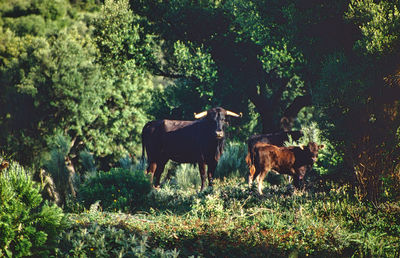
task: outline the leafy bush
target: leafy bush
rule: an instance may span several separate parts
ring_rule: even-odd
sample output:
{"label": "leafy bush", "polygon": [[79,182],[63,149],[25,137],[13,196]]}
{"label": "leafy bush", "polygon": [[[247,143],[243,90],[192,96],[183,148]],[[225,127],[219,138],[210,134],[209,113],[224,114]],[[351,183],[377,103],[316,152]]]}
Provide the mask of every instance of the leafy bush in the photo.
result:
{"label": "leafy bush", "polygon": [[103,209],[111,211],[133,211],[142,205],[146,196],[151,191],[150,179],[140,170],[129,170],[121,168],[115,168],[107,172],[92,172],[83,184],[81,184],[78,194],[79,198],[83,201],[84,205],[87,207],[99,200]]}
{"label": "leafy bush", "polygon": [[175,250],[167,251],[161,248],[151,248],[148,243],[148,237],[144,235],[140,237],[132,233],[128,230],[109,225],[105,226],[101,226],[95,223],[88,226],[81,225],[79,219],[70,229],[65,231],[61,236],[59,242],[59,246],[56,252],[58,257],[178,257],[179,252]]}
{"label": "leafy bush", "polygon": [[0,256],[5,255],[9,257],[16,256],[39,256],[48,255],[54,246],[56,237],[65,225],[62,220],[64,216],[61,209],[55,205],[51,205],[47,202],[43,201],[38,184],[32,180],[32,176],[19,165],[11,161],[10,167],[6,170],[2,171],[0,177]]}
{"label": "leafy bush", "polygon": [[225,147],[225,149],[218,163],[215,174],[215,178],[220,178],[232,176],[247,176],[248,172],[247,166],[245,162],[245,158],[247,154],[247,144],[243,142],[229,142]]}
{"label": "leafy bush", "polygon": [[[181,164],[176,167],[175,177],[175,181],[177,185],[180,189],[185,189],[192,188],[199,189],[201,185],[201,179],[199,170],[198,166],[196,166],[192,164]],[[207,186],[207,181],[206,184]]]}

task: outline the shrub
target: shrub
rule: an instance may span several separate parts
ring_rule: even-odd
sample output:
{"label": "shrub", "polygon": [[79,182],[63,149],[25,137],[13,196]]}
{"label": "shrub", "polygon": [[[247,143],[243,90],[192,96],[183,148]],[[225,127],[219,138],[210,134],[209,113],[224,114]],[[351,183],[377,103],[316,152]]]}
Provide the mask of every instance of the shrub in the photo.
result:
{"label": "shrub", "polygon": [[55,205],[50,205],[47,201],[45,202],[40,194],[40,188],[38,184],[32,180],[31,174],[24,170],[21,166],[16,163],[12,162],[8,170],[1,171],[0,177],[0,256],[5,255],[9,257],[14,256],[43,256],[48,255],[54,246],[56,237],[65,225],[62,220],[64,216],[61,209]]}
{"label": "shrub", "polygon": [[245,160],[247,153],[247,144],[243,142],[239,143],[240,142],[229,142],[225,147],[225,149],[218,163],[215,174],[215,178],[220,178],[232,176],[247,176],[248,170]]}
{"label": "shrub", "polygon": [[142,205],[146,196],[151,191],[150,179],[140,170],[129,170],[121,168],[115,168],[107,172],[92,172],[80,187],[78,193],[79,199],[81,199],[86,207],[87,207],[99,200],[103,209],[111,211],[133,211]]}
{"label": "shrub", "polygon": [[153,248],[146,233],[141,234],[131,227],[127,227],[130,218],[134,218],[132,215],[120,213],[106,213],[99,211],[99,205],[97,201],[95,204],[91,205],[89,211],[79,214],[70,214],[69,219],[69,227],[62,233],[58,239],[56,253],[56,257],[178,257],[179,252],[175,250],[165,250],[161,248]]}
{"label": "shrub", "polygon": [[[184,189],[191,188],[199,189],[201,185],[201,180],[200,173],[198,168],[199,167],[192,164],[181,164],[176,167],[175,177],[175,181],[177,185],[180,189]],[[206,184],[207,186],[207,181]]]}
{"label": "shrub", "polygon": [[70,144],[71,140],[69,137],[59,133],[54,136],[48,139],[50,151],[47,158],[45,157],[44,166],[49,173],[54,181],[56,190],[59,194],[60,198],[59,204],[64,205],[69,195],[76,196],[75,186],[74,185],[75,171],[73,168],[70,158],[67,156],[70,151]]}
{"label": "shrub", "polygon": [[101,226],[97,224],[91,224],[86,227],[77,223],[76,225],[62,234],[57,251],[57,256],[62,257],[129,257],[178,257],[179,252],[175,250],[167,251],[161,248],[151,248],[148,243],[148,237],[144,235],[141,237],[136,236],[127,230],[121,229],[114,226]]}

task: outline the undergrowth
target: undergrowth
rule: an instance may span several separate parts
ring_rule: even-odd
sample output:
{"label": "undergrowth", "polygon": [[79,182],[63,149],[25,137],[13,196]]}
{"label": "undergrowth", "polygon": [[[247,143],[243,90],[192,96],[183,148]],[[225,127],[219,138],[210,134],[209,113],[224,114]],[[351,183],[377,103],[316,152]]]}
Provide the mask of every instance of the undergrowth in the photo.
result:
{"label": "undergrowth", "polygon": [[[387,257],[395,257],[399,255],[400,245],[400,203],[387,203],[377,207],[359,201],[349,188],[345,186],[340,187],[327,184],[326,191],[296,191],[289,184],[278,187],[267,185],[264,196],[260,196],[253,190],[248,188],[245,179],[241,177],[230,177],[222,179],[216,179],[214,188],[199,193],[195,187],[185,189],[173,184],[167,184],[158,190],[153,190],[147,195],[141,211],[134,214],[103,212],[96,208],[77,214],[69,214],[70,228],[61,236],[59,253],[64,254],[72,248],[66,239],[74,239],[86,247],[84,254],[89,255],[93,252],[90,248],[100,238],[105,244],[95,244],[102,248],[104,253],[112,254],[111,249],[128,252],[127,246],[132,245],[131,255],[140,245],[140,241],[145,241],[146,252],[162,252],[166,255],[176,255],[179,251],[179,256],[232,257],[312,256],[317,257],[334,255],[344,257],[358,256]],[[91,238],[81,233],[82,228],[92,232],[102,232],[102,234],[90,233]],[[119,243],[114,243],[112,234],[121,235]],[[151,256],[156,253],[146,253]]]}

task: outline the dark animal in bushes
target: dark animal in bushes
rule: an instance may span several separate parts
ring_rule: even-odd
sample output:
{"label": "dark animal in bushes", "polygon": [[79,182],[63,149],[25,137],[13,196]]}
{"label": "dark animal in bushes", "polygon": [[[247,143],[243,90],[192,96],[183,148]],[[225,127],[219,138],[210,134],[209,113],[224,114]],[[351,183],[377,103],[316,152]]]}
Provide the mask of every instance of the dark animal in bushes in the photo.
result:
{"label": "dark animal in bushes", "polygon": [[9,163],[6,161],[2,161],[0,165],[0,172],[5,169],[9,166]]}
{"label": "dark animal in bushes", "polygon": [[[226,124],[225,117],[227,116],[240,117],[240,115],[220,107],[216,107],[195,115],[196,121],[166,120],[157,120],[147,123],[142,130],[142,158],[147,152],[148,166],[146,172],[151,173],[154,186],[157,187],[160,185],[160,178],[166,163],[169,159],[181,163],[198,163],[201,177],[201,189],[203,191],[207,174],[209,186],[212,186],[213,176],[215,169],[223,151],[225,136],[224,128]],[[208,170],[206,174],[206,165]]]}
{"label": "dark animal in bushes", "polygon": [[255,144],[250,152],[250,159],[247,160],[249,167],[254,166],[255,170],[250,170],[249,179],[249,187],[251,187],[254,177],[258,181],[258,192],[262,195],[262,185],[265,177],[269,171],[273,170],[281,174],[286,174],[293,177],[295,187],[299,189],[300,184],[306,173],[307,169],[310,169],[317,160],[318,151],[324,147],[323,145],[318,145],[312,141],[306,146],[298,147],[294,146],[288,147],[280,147],[273,145],[259,142]]}
{"label": "dark animal in bushes", "polygon": [[258,142],[262,142],[277,146],[283,146],[285,141],[288,141],[289,139],[290,138],[295,141],[299,140],[303,135],[303,133],[299,130],[295,131],[285,131],[273,133],[265,134],[252,135],[248,140],[248,148],[251,149],[254,145],[254,144]]}

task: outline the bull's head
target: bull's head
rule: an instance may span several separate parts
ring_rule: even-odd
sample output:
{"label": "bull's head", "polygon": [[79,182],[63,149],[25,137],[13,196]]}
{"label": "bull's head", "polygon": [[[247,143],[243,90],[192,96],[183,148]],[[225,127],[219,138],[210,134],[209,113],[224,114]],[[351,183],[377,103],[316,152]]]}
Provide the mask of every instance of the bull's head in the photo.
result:
{"label": "bull's head", "polygon": [[228,110],[226,110],[220,107],[218,107],[196,114],[195,112],[195,118],[198,119],[204,118],[215,125],[215,138],[220,139],[224,138],[224,127],[226,123],[225,118],[226,116],[241,117],[242,115],[241,113],[240,115]]}

